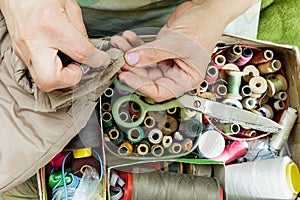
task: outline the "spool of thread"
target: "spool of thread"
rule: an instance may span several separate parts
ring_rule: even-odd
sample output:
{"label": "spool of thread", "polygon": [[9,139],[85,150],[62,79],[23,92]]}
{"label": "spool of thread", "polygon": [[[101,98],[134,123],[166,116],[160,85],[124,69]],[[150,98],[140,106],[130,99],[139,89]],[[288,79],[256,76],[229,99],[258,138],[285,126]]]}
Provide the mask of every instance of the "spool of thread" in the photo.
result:
{"label": "spool of thread", "polygon": [[225,80],[229,79],[227,77],[227,72],[230,71],[240,71],[239,67],[236,65],[232,63],[228,63],[224,65],[224,66],[220,71],[220,79]]}
{"label": "spool of thread", "polygon": [[168,163],[166,160],[164,163],[165,168],[164,166],[164,171],[167,172],[171,172],[181,174],[183,174],[183,164],[180,162],[172,162]]}
{"label": "spool of thread", "polygon": [[214,92],[217,99],[220,98],[224,98],[222,97],[226,96],[227,92],[227,87],[225,85],[217,84],[219,85],[215,85],[213,88],[213,94]]}
{"label": "spool of thread", "polygon": [[273,108],[278,111],[283,110],[284,110],[285,106],[285,102],[280,100],[278,100],[273,103]]}
{"label": "spool of thread", "polygon": [[120,146],[118,149],[118,154],[123,156],[127,156],[128,155],[134,151],[133,145],[128,141],[124,141]]}
{"label": "spool of thread", "polygon": [[219,73],[218,69],[214,66],[209,66],[206,71],[206,73],[205,80],[209,83],[207,84],[211,84],[213,83],[218,79]]}
{"label": "spool of thread", "polygon": [[288,96],[286,92],[284,91],[280,91],[276,93],[275,94],[273,97],[275,99],[282,100],[280,101],[285,101],[286,100]]}
{"label": "spool of thread", "polygon": [[269,97],[273,97],[277,92],[282,91],[286,91],[288,87],[288,85],[286,79],[283,75],[279,74],[276,75],[271,77],[267,79],[268,90],[267,94]]}
{"label": "spool of thread", "polygon": [[254,130],[247,129],[240,131],[239,135],[240,133],[240,135],[244,135],[248,137],[255,137],[256,135],[256,131]]}
{"label": "spool of thread", "polygon": [[140,141],[142,142],[137,146],[137,153],[142,156],[144,156],[148,154],[150,150],[151,145],[150,144],[148,141],[144,140]]}
{"label": "spool of thread", "polygon": [[220,190],[220,186],[218,182],[215,178],[209,177],[205,177],[195,176],[187,174],[181,174],[168,172],[158,171],[152,171],[154,172],[143,173],[139,173],[133,174],[133,183],[132,200],[149,199],[163,200],[180,199],[196,200],[203,199],[221,199]]}
{"label": "spool of thread", "polygon": [[196,111],[186,108],[181,108],[180,113],[180,118],[185,121],[186,120],[193,118],[197,113]]}
{"label": "spool of thread", "polygon": [[270,97],[265,94],[267,93],[262,94],[264,95],[259,99],[259,105],[262,105],[267,104],[270,98]]}
{"label": "spool of thread", "polygon": [[178,143],[174,142],[174,144],[173,142],[169,148],[169,152],[172,154],[180,154],[182,150],[182,147],[180,143]]}
{"label": "spool of thread", "polygon": [[277,157],[271,159],[259,160],[237,164],[227,165],[226,168],[226,174],[225,178],[226,186],[226,192],[229,199],[235,200],[235,199],[239,200],[258,199],[256,200],[275,199],[294,199],[296,194],[300,192],[300,179],[299,170],[296,164],[288,157]]}
{"label": "spool of thread", "polygon": [[247,47],[243,47],[245,48],[242,48],[242,53],[238,60],[234,63],[238,66],[242,66],[248,63],[253,56],[253,52],[251,48]]}
{"label": "spool of thread", "polygon": [[111,104],[107,102],[103,102],[101,105],[101,108],[103,112],[110,112],[111,110]]}
{"label": "spool of thread", "polygon": [[222,101],[222,103],[228,105],[233,106],[240,109],[243,109],[243,107],[240,101],[239,101],[235,99],[226,99]]}
{"label": "spool of thread", "polygon": [[240,88],[241,84],[241,78],[243,74],[242,72],[234,71],[228,71],[227,74],[229,75],[228,86],[228,90],[227,97],[233,99],[241,100],[242,98],[240,94],[239,93]]}
{"label": "spool of thread", "polygon": [[162,141],[162,145],[164,148],[168,148],[172,145],[173,141],[173,138],[169,135],[165,135],[164,137],[163,135]]}
{"label": "spool of thread", "polygon": [[161,141],[163,137],[163,135],[162,131],[156,128],[152,129],[148,132],[148,140],[153,144],[159,144]]}
{"label": "spool of thread", "polygon": [[207,91],[209,83],[208,85],[208,81],[204,80],[200,83],[197,93],[198,96],[199,94]]}
{"label": "spool of thread", "polygon": [[222,68],[225,64],[226,63],[226,59],[225,56],[224,56],[220,54],[216,56],[213,61],[214,65],[217,69],[222,69]]}
{"label": "spool of thread", "polygon": [[151,151],[152,155],[154,155],[156,157],[161,157],[164,153],[164,149],[161,145],[157,144],[156,144],[151,147]]}
{"label": "spool of thread", "polygon": [[235,160],[243,156],[247,153],[247,145],[244,143],[246,142],[236,140],[231,143],[227,145],[222,153],[222,154],[217,157],[213,158],[210,159],[214,160],[221,161],[225,163],[226,164],[230,163]]}
{"label": "spool of thread", "polygon": [[174,115],[177,111],[177,108],[175,107],[173,108],[171,108],[167,109],[167,113],[170,115]]}
{"label": "spool of thread", "polygon": [[124,139],[124,132],[119,129],[115,127],[113,128],[108,131],[108,135],[110,139],[110,140],[113,144],[117,146],[118,145],[122,143]]}
{"label": "spool of thread", "polygon": [[200,136],[199,141],[197,145],[197,150],[199,154],[206,158],[213,158],[219,156],[224,151],[225,145],[225,141],[223,137],[220,133],[215,130],[208,130],[210,131],[206,131]]}
{"label": "spool of thread", "polygon": [[255,76],[257,77],[252,77],[249,81],[249,86],[251,89],[253,93],[260,94],[260,95],[267,91],[268,87],[267,81],[262,77],[260,76]]}
{"label": "spool of thread", "polygon": [[210,177],[212,176],[213,170],[211,165],[209,164],[196,164],[186,163],[186,168],[187,174],[190,174],[195,176]]}
{"label": "spool of thread", "polygon": [[210,92],[205,92],[198,95],[198,96],[203,98],[213,100],[211,101],[216,101],[216,98],[214,94]]}
{"label": "spool of thread", "polygon": [[263,106],[258,109],[258,110],[262,115],[263,116],[270,119],[273,119],[274,115],[274,112],[271,106],[267,104],[264,104]]}
{"label": "spool of thread", "polygon": [[112,88],[108,87],[104,92],[104,96],[107,98],[111,98],[114,94],[114,90]]}
{"label": "spool of thread", "polygon": [[131,114],[132,115],[140,116],[141,109],[139,105],[137,103],[133,102],[129,102],[129,111]]}
{"label": "spool of thread", "polygon": [[143,138],[144,140],[145,135],[144,134],[144,130],[140,127],[139,126],[137,127],[132,128],[127,131],[127,138],[130,142],[134,144],[139,143]]}
{"label": "spool of thread", "polygon": [[263,75],[277,72],[281,67],[281,62],[278,60],[271,60],[273,61],[269,61],[265,63],[263,63],[258,65],[258,69],[260,73],[261,74]]}
{"label": "spool of thread", "polygon": [[249,63],[257,65],[255,64],[258,64],[265,63],[272,60],[274,56],[274,54],[272,50],[267,49],[263,51],[261,51],[253,56],[251,60],[250,59]]}
{"label": "spool of thread", "polygon": [[223,123],[222,125],[222,129],[225,134],[230,135],[238,134],[240,131],[240,126],[238,124],[234,123]]}
{"label": "spool of thread", "polygon": [[198,93],[197,88],[195,88],[193,89],[188,91],[188,94],[193,96],[197,95],[197,91]]}
{"label": "spool of thread", "polygon": [[249,82],[249,80],[253,77],[259,76],[260,74],[258,69],[253,65],[248,65],[244,67],[243,72],[243,80],[247,82]]}
{"label": "spool of thread", "polygon": [[288,139],[292,129],[296,121],[297,117],[297,112],[294,108],[288,107],[288,109],[284,111],[280,119],[279,124],[282,126],[282,130],[279,132],[278,133],[274,133],[271,139],[270,140],[269,144],[271,148],[277,151],[281,151],[286,143]]}
{"label": "spool of thread", "polygon": [[[61,167],[62,165],[62,163],[67,154],[67,152],[66,151],[62,151],[59,153],[53,158],[52,159],[49,163],[50,166],[55,168],[57,167]],[[66,163],[71,159],[69,159],[64,163]]]}
{"label": "spool of thread", "polygon": [[243,87],[242,85],[241,92],[241,96],[243,97],[247,97],[251,95],[252,93],[252,91],[249,85],[244,85]]}
{"label": "spool of thread", "polygon": [[176,141],[182,141],[183,139],[183,138],[182,134],[178,131],[177,130],[174,134],[173,139]]}
{"label": "spool of thread", "polygon": [[242,53],[242,47],[239,45],[234,45],[228,49],[225,54],[225,56],[228,62],[232,63],[238,60],[240,57]]}
{"label": "spool of thread", "polygon": [[257,104],[257,100],[251,97],[247,97],[243,99],[242,102],[243,107],[248,110],[252,110],[256,108]]}
{"label": "spool of thread", "polygon": [[113,124],[112,116],[110,112],[105,112],[102,114],[102,118],[103,126],[107,128],[112,126]]}
{"label": "spool of thread", "polygon": [[186,151],[190,151],[192,149],[193,145],[193,141],[192,140],[187,138],[188,139],[183,139],[185,140],[181,141],[180,145],[181,144],[183,150]]}
{"label": "spool of thread", "polygon": [[128,110],[124,109],[120,109],[120,111],[119,116],[122,121],[128,122],[130,120],[130,116]]}
{"label": "spool of thread", "polygon": [[177,130],[178,126],[177,120],[173,117],[169,115],[168,115],[166,119],[166,121],[164,125],[161,130],[162,130],[163,134],[167,135],[171,135],[170,134],[175,132]]}
{"label": "spool of thread", "polygon": [[132,115],[131,117],[131,121],[134,122],[136,122],[139,118],[139,116],[137,115]]}
{"label": "spool of thread", "polygon": [[149,116],[153,117],[156,123],[156,128],[160,129],[161,130],[164,126],[166,122],[167,116],[166,112],[164,111],[149,111],[148,113],[148,117]]}
{"label": "spool of thread", "polygon": [[147,116],[146,118],[145,116],[144,123],[145,128],[150,129],[154,128],[155,124],[156,123],[154,118],[150,116]]}
{"label": "spool of thread", "polygon": [[84,168],[88,167],[92,167],[96,169],[99,175],[100,173],[100,164],[98,160],[95,157],[91,156],[89,157],[76,159],[72,159],[71,166],[71,170],[73,174],[79,177],[81,177],[83,176]]}
{"label": "spool of thread", "polygon": [[195,118],[191,118],[191,119],[184,121],[181,122],[179,129],[183,134],[184,132],[186,136],[191,137],[196,137],[201,133],[202,129],[202,122]]}

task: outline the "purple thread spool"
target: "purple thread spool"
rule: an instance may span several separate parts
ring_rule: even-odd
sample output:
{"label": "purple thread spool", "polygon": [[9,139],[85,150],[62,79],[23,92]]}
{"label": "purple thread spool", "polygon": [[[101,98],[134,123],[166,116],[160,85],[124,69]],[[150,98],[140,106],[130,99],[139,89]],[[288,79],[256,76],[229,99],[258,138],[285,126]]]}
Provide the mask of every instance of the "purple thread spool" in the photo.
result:
{"label": "purple thread spool", "polygon": [[238,66],[242,66],[248,63],[253,56],[253,52],[251,48],[247,47],[244,47],[242,51],[242,55],[240,57],[236,62],[235,64]]}

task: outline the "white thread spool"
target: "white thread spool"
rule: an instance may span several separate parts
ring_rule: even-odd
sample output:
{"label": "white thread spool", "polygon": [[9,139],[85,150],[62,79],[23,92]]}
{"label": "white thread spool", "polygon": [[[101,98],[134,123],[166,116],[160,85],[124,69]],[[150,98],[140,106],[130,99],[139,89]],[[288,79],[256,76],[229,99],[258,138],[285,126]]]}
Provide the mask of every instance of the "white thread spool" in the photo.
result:
{"label": "white thread spool", "polygon": [[220,133],[215,130],[211,130],[204,132],[201,136],[200,135],[199,142],[197,145],[197,149],[200,155],[201,154],[203,157],[208,158],[213,158],[219,156],[224,151],[225,147],[225,141],[223,137]]}
{"label": "white thread spool", "polygon": [[243,107],[240,101],[239,101],[235,99],[226,99],[222,101],[222,103],[228,105],[233,106],[240,109],[243,109]]}
{"label": "white thread spool", "polygon": [[257,77],[252,77],[249,81],[249,85],[253,93],[261,94],[265,92],[266,92],[266,91],[268,87],[267,81],[262,77],[260,76],[255,76]]}
{"label": "white thread spool", "polygon": [[268,199],[270,200],[279,199],[286,200],[295,198],[295,194],[299,193],[300,189],[300,179],[299,170],[296,164],[288,157],[279,157],[271,159],[263,160],[259,160],[251,162],[247,162],[238,164],[234,164],[226,166],[226,175],[225,179],[226,185],[226,192],[229,200],[264,200]]}
{"label": "white thread spool", "polygon": [[156,128],[152,129],[148,132],[148,139],[152,144],[156,144],[160,143],[163,137],[163,134],[161,130]]}

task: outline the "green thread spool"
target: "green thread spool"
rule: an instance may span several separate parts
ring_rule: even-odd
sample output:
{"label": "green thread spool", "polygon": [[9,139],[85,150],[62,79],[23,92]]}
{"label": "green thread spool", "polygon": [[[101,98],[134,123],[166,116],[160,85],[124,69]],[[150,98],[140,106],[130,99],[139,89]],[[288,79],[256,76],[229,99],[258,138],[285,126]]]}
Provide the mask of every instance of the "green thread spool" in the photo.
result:
{"label": "green thread spool", "polygon": [[270,97],[273,97],[277,92],[282,91],[286,91],[288,87],[288,85],[286,79],[283,75],[279,74],[278,74],[274,76],[271,76],[267,79],[268,89],[267,95]]}
{"label": "green thread spool", "polygon": [[243,97],[239,94],[241,83],[241,77],[243,76],[243,72],[237,71],[228,71],[227,73],[229,77],[228,78],[228,90],[227,97],[233,99],[241,100],[242,98]]}
{"label": "green thread spool", "polygon": [[113,124],[112,116],[110,112],[104,112],[102,115],[103,126],[107,128],[112,126]]}
{"label": "green thread spool", "polygon": [[122,143],[124,139],[124,132],[119,129],[115,127],[114,127],[110,129],[107,134],[108,134],[108,136],[110,140],[114,145],[118,145]]}
{"label": "green thread spool", "polygon": [[238,124],[232,123],[226,123],[222,124],[223,128],[222,127],[223,132],[229,135],[231,135],[239,133],[240,129],[240,126]]}

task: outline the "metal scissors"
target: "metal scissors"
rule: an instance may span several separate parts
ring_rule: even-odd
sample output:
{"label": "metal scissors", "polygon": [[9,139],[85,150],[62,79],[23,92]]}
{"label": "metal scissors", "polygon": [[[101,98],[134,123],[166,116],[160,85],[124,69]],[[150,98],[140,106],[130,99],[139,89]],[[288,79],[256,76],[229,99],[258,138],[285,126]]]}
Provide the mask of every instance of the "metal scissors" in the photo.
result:
{"label": "metal scissors", "polygon": [[[217,118],[223,121],[240,124],[246,127],[252,128],[259,131],[273,133],[278,132],[282,129],[281,125],[272,120],[254,113],[246,110],[242,110],[233,106],[213,101],[203,98],[196,96],[185,94],[167,102],[163,103],[159,103],[152,105],[146,103],[140,99],[138,95],[134,94],[130,94],[119,98],[113,103],[112,110],[112,114],[117,124],[123,127],[132,128],[140,125],[143,121],[148,111],[160,111],[165,110],[176,107],[182,107],[197,111],[207,115],[211,117]],[[123,104],[128,102],[133,102],[137,104],[140,108],[140,114],[139,118],[135,121],[129,122],[122,120],[119,114],[119,110]]]}

